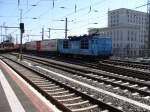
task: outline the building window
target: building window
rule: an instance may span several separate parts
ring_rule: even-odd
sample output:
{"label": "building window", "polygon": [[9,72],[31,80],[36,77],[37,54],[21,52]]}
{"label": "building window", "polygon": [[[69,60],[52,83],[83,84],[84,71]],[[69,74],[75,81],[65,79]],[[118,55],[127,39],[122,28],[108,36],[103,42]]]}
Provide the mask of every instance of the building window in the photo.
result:
{"label": "building window", "polygon": [[112,36],[112,32],[110,32],[110,36]]}
{"label": "building window", "polygon": [[[116,32],[114,30],[114,38],[117,38],[116,37]],[[116,39],[114,39],[114,40],[115,40]]]}
{"label": "building window", "polygon": [[117,44],[117,48],[119,48],[119,44]]}
{"label": "building window", "polygon": [[107,36],[109,36],[109,32],[107,32]]}
{"label": "building window", "polygon": [[133,37],[131,37],[131,41],[133,41]]}
{"label": "building window", "polygon": [[119,39],[119,31],[117,29],[117,42]]}
{"label": "building window", "polygon": [[122,48],[122,44],[120,44],[120,48]]}
{"label": "building window", "polygon": [[130,37],[130,32],[128,30],[128,42]]}
{"label": "building window", "polygon": [[113,47],[115,47],[115,43],[114,42]]}
{"label": "building window", "polygon": [[131,43],[130,47],[133,48],[133,45]]}
{"label": "building window", "polygon": [[135,42],[136,40],[137,35],[135,31]]}
{"label": "building window", "polygon": [[120,40],[124,39],[123,38],[123,34],[121,30],[120,35]]}

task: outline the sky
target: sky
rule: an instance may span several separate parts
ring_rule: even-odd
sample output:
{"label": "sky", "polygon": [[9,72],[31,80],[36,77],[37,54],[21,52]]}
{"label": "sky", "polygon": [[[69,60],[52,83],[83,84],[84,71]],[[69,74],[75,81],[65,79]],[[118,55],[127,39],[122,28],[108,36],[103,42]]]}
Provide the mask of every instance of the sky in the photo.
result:
{"label": "sky", "polygon": [[[67,16],[68,20],[68,35],[80,35],[87,34],[88,30],[88,28],[98,28],[107,27],[107,19],[108,13],[107,15],[108,10],[114,10],[120,8],[126,8],[140,11],[147,12],[147,7],[135,8],[142,5],[147,4],[147,0],[4,0],[0,0],[0,26],[17,27],[19,27],[21,11],[22,9],[22,22],[24,23],[25,27],[25,31],[23,39],[24,42],[28,41],[39,40],[41,39],[41,32],[43,27],[44,29],[44,39],[48,39],[49,32],[48,34],[48,28],[59,29],[63,29],[61,30],[51,30],[50,34],[51,38],[64,38],[65,36],[64,32],[65,26],[65,21],[63,21]],[[4,28],[0,30],[1,34],[11,34],[13,37],[19,41],[20,33],[19,29],[10,29],[10,28],[5,31],[5,29]],[[0,36],[0,41],[2,41],[2,36]],[[18,2],[19,1],[19,5]]]}

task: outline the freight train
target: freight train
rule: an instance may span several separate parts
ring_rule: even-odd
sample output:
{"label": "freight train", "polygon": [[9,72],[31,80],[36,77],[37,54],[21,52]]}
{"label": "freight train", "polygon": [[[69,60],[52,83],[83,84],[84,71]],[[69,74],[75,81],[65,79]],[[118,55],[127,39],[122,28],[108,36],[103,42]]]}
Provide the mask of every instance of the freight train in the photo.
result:
{"label": "freight train", "polygon": [[11,42],[7,41],[0,43],[0,53],[4,53],[13,51],[17,51],[19,48],[19,44],[15,44]]}
{"label": "freight train", "polygon": [[93,36],[89,36],[85,35],[87,36],[69,37],[67,38],[69,39],[54,39],[39,41],[34,41],[28,42],[24,44],[24,50],[27,52],[33,53],[37,53],[39,54],[43,53],[47,55],[55,54],[58,55],[66,55],[66,56],[70,55],[75,56],[90,57],[107,58],[111,56],[112,56],[112,39],[109,37],[101,37],[97,35]]}

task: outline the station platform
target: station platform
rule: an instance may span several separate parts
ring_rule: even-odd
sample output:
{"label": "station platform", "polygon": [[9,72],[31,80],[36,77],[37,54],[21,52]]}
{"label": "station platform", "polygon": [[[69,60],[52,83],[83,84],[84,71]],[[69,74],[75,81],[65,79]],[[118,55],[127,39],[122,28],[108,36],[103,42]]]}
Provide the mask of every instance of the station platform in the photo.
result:
{"label": "station platform", "polygon": [[53,105],[39,93],[15,72],[1,60],[0,61],[0,112],[61,112]]}

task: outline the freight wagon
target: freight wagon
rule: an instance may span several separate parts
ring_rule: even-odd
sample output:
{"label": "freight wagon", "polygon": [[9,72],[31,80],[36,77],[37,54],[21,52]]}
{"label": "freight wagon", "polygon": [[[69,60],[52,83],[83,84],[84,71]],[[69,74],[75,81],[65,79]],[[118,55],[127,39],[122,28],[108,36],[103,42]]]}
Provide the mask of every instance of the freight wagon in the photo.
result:
{"label": "freight wagon", "polygon": [[33,41],[25,43],[25,49],[29,51],[38,51],[38,50],[40,46],[40,41]]}
{"label": "freight wagon", "polygon": [[51,56],[58,55],[58,47],[59,39],[52,39],[50,40],[44,40],[40,42],[40,46],[38,50],[38,53],[41,55],[43,55],[47,57]]}
{"label": "freight wagon", "polygon": [[0,45],[0,53],[6,52],[17,51],[18,51],[19,47],[19,45],[17,44],[11,43],[13,42],[9,42],[5,41],[7,42],[2,42]]}
{"label": "freight wagon", "polygon": [[56,52],[58,50],[57,45],[58,47],[57,42],[58,44],[58,39],[52,39],[50,40],[45,40],[41,41],[40,46],[40,47],[39,51],[43,52],[47,51]]}
{"label": "freight wagon", "polygon": [[112,39],[110,37],[106,37],[92,36],[93,37],[88,36],[86,37],[78,37],[69,39],[61,40],[60,39],[59,46],[58,45],[60,54],[77,55],[83,56],[96,57],[107,58],[111,56],[112,54]]}
{"label": "freight wagon", "polygon": [[48,39],[50,40],[36,41],[34,41],[25,43],[25,48],[24,48],[26,52],[31,53],[35,53],[41,55],[45,55],[49,56],[53,54],[54,55],[58,54],[58,43],[59,39],[50,39],[52,40]]}

